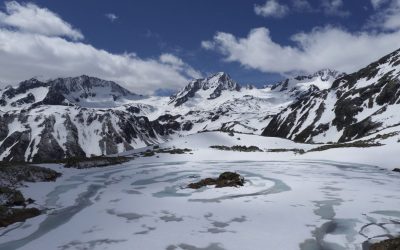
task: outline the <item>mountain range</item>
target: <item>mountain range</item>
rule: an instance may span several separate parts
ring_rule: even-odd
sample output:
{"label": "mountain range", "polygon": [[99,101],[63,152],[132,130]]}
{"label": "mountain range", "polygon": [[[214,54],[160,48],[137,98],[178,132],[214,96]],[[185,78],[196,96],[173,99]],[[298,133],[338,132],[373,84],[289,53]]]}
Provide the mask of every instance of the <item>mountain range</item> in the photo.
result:
{"label": "mountain range", "polygon": [[219,131],[243,133],[286,138],[297,142],[318,143],[328,143],[347,142],[373,134],[389,127],[400,127],[400,77],[400,49],[352,74],[346,74],[327,69],[319,71],[314,74],[294,77],[262,88],[256,88],[250,85],[242,86],[234,81],[228,74],[221,72],[203,79],[194,80],[172,97],[146,96],[133,93],[114,82],[87,76],[61,78],[45,81],[33,79],[22,82],[17,87],[10,87],[0,90],[0,160],[7,161],[47,162],[72,157],[87,157],[101,155],[117,154],[141,147],[156,144],[191,134],[207,131]]}

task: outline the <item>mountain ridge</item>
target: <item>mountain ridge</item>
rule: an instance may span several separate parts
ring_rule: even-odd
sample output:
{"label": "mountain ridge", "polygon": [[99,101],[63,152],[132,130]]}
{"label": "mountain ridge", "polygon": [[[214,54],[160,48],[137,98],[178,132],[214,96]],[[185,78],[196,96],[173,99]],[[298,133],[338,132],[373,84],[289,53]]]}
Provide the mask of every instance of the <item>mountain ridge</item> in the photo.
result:
{"label": "mountain ridge", "polygon": [[386,128],[400,124],[400,120],[394,117],[400,103],[400,76],[399,50],[386,56],[355,73],[347,75],[333,70],[325,69],[309,75],[290,78],[264,88],[244,87],[232,80],[228,74],[220,72],[208,77],[191,81],[180,91],[170,97],[144,96],[130,92],[114,82],[86,76],[53,79],[45,82],[35,79],[24,81],[17,87],[6,88],[0,91],[0,160],[11,161],[33,161],[38,162],[71,157],[89,157],[95,155],[117,154],[136,148],[156,144],[179,137],[205,131],[220,131],[244,133],[285,138],[300,142],[344,142],[364,137]]}
{"label": "mountain ridge", "polygon": [[400,119],[393,115],[400,108],[395,104],[400,104],[400,50],[396,50],[354,73],[342,76],[335,80],[329,89],[313,92],[289,106],[274,118],[261,135],[281,137],[301,142],[345,142],[360,138],[388,127],[400,124]]}

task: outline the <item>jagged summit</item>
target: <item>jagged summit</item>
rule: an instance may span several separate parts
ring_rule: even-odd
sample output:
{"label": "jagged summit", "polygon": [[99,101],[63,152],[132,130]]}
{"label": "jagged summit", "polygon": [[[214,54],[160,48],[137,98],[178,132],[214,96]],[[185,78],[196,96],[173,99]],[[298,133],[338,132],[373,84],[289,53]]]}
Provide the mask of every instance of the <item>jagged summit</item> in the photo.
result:
{"label": "jagged summit", "polygon": [[93,77],[84,75],[76,77],[59,78],[43,82],[34,78],[21,82],[17,87],[7,88],[0,92],[0,107],[2,106],[6,109],[11,109],[26,108],[36,103],[40,104],[61,105],[78,105],[82,107],[91,107],[106,108],[119,106],[129,101],[140,99],[142,96],[133,93],[112,81],[108,81]]}
{"label": "jagged summit", "polygon": [[140,99],[141,96],[133,93],[112,81],[108,81],[93,77],[83,75],[78,77],[60,78],[50,81],[52,92],[57,92],[62,94],[68,102],[78,104],[84,107],[101,107],[105,108],[110,107],[114,107],[125,103],[129,101]]}
{"label": "jagged summit", "polygon": [[270,88],[274,91],[285,92],[289,95],[293,97],[298,97],[307,93],[308,93],[320,90],[327,89],[331,88],[334,81],[338,78],[344,75],[344,74],[332,69],[323,69],[309,75],[298,76],[291,78],[286,79],[274,85],[270,86],[266,86],[266,88]]}
{"label": "jagged summit", "polygon": [[323,89],[309,93],[290,105],[279,114],[274,117],[264,131],[262,135],[283,137],[302,142],[345,142],[364,137],[388,128],[400,125],[400,116],[398,115],[400,108],[400,51],[398,50],[387,55],[354,73],[340,76],[333,82],[330,88]]}
{"label": "jagged summit", "polygon": [[386,129],[400,133],[400,119],[398,115],[400,108],[400,51],[396,51],[352,74],[345,74],[329,69],[321,70],[313,74],[291,78],[264,88],[241,87],[227,74],[221,71],[206,78],[194,80],[172,97],[150,96],[143,97],[130,92],[114,82],[87,76],[61,78],[45,81],[34,78],[23,82],[18,86],[0,90],[0,160],[15,161],[38,161],[52,159],[60,159],[72,156],[85,156],[120,153],[130,149],[203,131],[224,131],[257,134],[278,137],[282,137],[301,142],[345,142],[371,135]]}
{"label": "jagged summit", "polygon": [[83,76],[63,78],[58,78],[49,82],[52,85],[56,87],[63,88],[69,92],[84,92],[89,93],[94,92],[98,88],[107,88],[111,90],[111,93],[118,93],[125,96],[128,95],[132,95],[133,93],[114,82],[101,79],[85,75],[81,75]]}
{"label": "jagged summit", "polygon": [[226,90],[235,90],[240,89],[240,86],[235,82],[234,82],[228,74],[224,72],[219,72],[207,78],[203,81],[202,88],[204,90],[211,88],[220,88]]}
{"label": "jagged summit", "polygon": [[333,69],[325,68],[327,69],[322,69],[312,74],[301,76],[294,77],[294,79],[299,80],[312,79],[317,78],[324,82],[337,79],[338,78],[345,74],[343,73]]}
{"label": "jagged summit", "polygon": [[210,99],[214,99],[219,97],[223,91],[239,91],[241,87],[239,84],[232,80],[230,76],[222,71],[204,79],[199,79],[191,81],[188,85],[179,92],[171,97],[169,104],[174,104],[175,106],[179,106],[186,102],[191,98],[195,97],[196,93],[200,98]]}

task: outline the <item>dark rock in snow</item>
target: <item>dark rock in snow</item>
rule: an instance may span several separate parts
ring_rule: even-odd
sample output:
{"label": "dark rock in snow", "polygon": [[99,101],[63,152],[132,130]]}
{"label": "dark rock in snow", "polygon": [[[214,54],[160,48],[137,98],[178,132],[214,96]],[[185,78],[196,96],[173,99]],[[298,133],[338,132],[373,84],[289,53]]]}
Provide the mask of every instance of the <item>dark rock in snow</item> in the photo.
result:
{"label": "dark rock in snow", "polygon": [[40,210],[36,208],[11,208],[4,206],[0,206],[0,227],[7,227],[7,226],[17,222],[21,222],[33,217],[35,217],[41,214]]}
{"label": "dark rock in snow", "polygon": [[21,192],[17,190],[8,187],[2,186],[0,186],[0,205],[11,206],[21,206],[25,205],[25,199]]}
{"label": "dark rock in snow", "polygon": [[208,99],[215,99],[222,95],[222,91],[238,91],[241,89],[240,85],[233,81],[226,73],[221,72],[214,75],[204,79],[198,79],[191,82],[182,90],[176,94],[171,97],[170,104],[174,104],[176,107],[180,106],[188,101],[189,99],[194,97],[198,91],[205,90],[212,90],[211,94],[208,97]]}
{"label": "dark rock in snow", "polygon": [[211,185],[215,185],[216,188],[231,187],[236,187],[243,186],[245,181],[243,177],[237,173],[229,172],[225,172],[219,175],[219,177],[215,179],[211,178],[207,178],[203,179],[198,182],[194,183],[190,183],[187,187],[193,189],[198,189],[207,186]]}
{"label": "dark rock in snow", "polygon": [[381,242],[370,245],[372,246],[368,249],[371,250],[399,250],[400,248],[400,238],[394,238],[396,239],[391,239],[385,240]]}
{"label": "dark rock in snow", "polygon": [[[392,106],[400,104],[399,100],[400,96],[400,83],[399,76],[396,72],[396,66],[400,65],[399,54],[400,56],[400,49],[354,73],[347,75],[341,75],[333,82],[332,87],[323,90],[315,89],[308,93],[304,93],[293,103],[274,116],[262,133],[263,136],[281,137],[300,142],[314,142],[317,137],[319,142],[325,142],[322,138],[326,136],[327,131],[338,131],[339,135],[335,142],[346,142],[364,137],[390,126],[394,126],[398,125],[399,121],[395,119],[383,119],[379,116]],[[372,81],[366,85],[365,81]],[[285,83],[281,86],[284,90]],[[385,63],[385,67],[381,66]],[[329,138],[325,141],[330,141]]]}
{"label": "dark rock in snow", "polygon": [[36,208],[27,208],[25,207],[35,202],[30,198],[26,199],[20,191],[16,189],[24,183],[22,182],[32,182],[55,181],[61,174],[50,169],[41,167],[17,164],[1,163],[0,166],[0,227],[5,227],[16,222],[21,222],[41,214],[40,210]]}

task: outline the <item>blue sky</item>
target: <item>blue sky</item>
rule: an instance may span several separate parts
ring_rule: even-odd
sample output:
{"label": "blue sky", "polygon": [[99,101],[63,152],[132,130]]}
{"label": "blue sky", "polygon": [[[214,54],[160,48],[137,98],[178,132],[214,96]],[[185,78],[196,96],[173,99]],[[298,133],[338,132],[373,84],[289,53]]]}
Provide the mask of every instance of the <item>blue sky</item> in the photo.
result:
{"label": "blue sky", "polygon": [[[252,83],[259,86],[276,81],[286,76],[299,73],[310,73],[322,68],[331,67],[348,73],[400,47],[399,33],[400,21],[396,18],[400,5],[399,0],[286,0],[155,0],[115,1],[95,0],[36,0],[27,2],[1,2],[0,21],[4,39],[11,36],[33,36],[43,39],[35,44],[13,44],[14,49],[22,48],[45,51],[33,60],[34,68],[21,76],[53,77],[84,73],[114,80],[135,91],[149,93],[158,89],[175,89],[183,86],[186,80],[224,70],[240,83]],[[66,62],[54,48],[63,45],[75,52],[74,46],[85,45],[90,46]],[[0,56],[10,57],[6,69],[18,64],[18,60],[25,56],[5,49],[0,46]],[[15,70],[0,73],[0,81],[10,83],[17,82],[22,74]],[[114,64],[108,65],[106,57],[101,57],[102,50],[107,52]],[[37,26],[20,22],[24,18],[29,18],[30,22],[38,22]],[[89,62],[99,57],[101,64],[93,66]],[[122,64],[131,64],[133,68],[117,68]],[[113,55],[128,56],[132,59],[113,57]],[[74,69],[74,60],[82,64]],[[61,45],[55,39],[61,39],[65,42]],[[27,55],[26,65],[33,55]],[[159,66],[162,73],[154,74]],[[63,66],[57,69],[54,62]]]}

